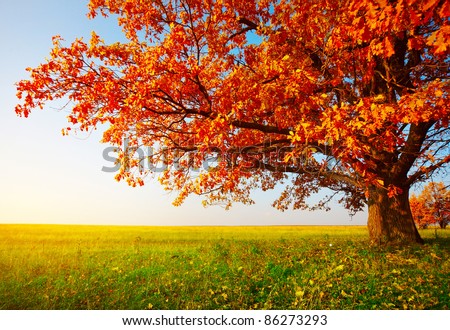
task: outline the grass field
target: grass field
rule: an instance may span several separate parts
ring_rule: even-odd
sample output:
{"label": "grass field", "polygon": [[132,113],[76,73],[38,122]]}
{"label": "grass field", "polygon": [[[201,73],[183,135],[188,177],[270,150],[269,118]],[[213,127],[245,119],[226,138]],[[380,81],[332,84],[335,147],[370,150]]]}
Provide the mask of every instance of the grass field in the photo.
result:
{"label": "grass field", "polygon": [[426,245],[398,248],[377,248],[368,246],[368,235],[365,227],[152,227],[28,225],[0,225],[0,309],[283,309],[450,309],[450,230],[425,230],[420,233],[426,240]]}

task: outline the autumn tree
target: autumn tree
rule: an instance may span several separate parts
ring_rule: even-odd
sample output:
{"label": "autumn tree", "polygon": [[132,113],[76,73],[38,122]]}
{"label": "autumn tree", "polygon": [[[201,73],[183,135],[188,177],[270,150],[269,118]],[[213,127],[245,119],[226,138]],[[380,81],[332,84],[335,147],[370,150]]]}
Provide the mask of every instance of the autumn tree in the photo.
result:
{"label": "autumn tree", "polygon": [[410,198],[410,205],[413,217],[414,220],[416,225],[421,229],[425,229],[430,225],[434,224],[435,220],[431,217],[428,215],[430,215],[428,211],[424,206],[424,201],[418,196],[414,194],[412,194]]}
{"label": "autumn tree", "polygon": [[414,219],[417,225],[422,228],[425,228],[430,225],[437,224],[441,229],[445,229],[450,222],[450,192],[444,184],[443,182],[430,182],[422,191],[419,195],[412,194],[410,201],[412,211]]}
{"label": "autumn tree", "polygon": [[[33,108],[42,108],[46,102],[60,98],[68,99],[70,126],[62,131],[65,135],[70,129],[89,130],[100,124],[107,124],[102,142],[117,146],[122,166],[116,178],[132,185],[141,184],[152,167],[141,166],[144,160],[165,163],[167,168],[158,178],[165,187],[180,192],[174,204],[179,205],[190,194],[205,195],[205,203],[252,203],[250,191],[256,188],[269,190],[282,183],[286,189],[273,204],[277,209],[326,207],[328,199],[336,195],[347,208],[354,212],[368,204],[368,224],[371,242],[375,244],[422,241],[414,223],[409,204],[410,186],[449,164],[449,43],[450,37],[449,2],[444,0],[354,0],[265,0],[257,1],[213,0],[90,0],[88,17],[94,18],[98,15],[117,17],[127,41],[107,44],[94,31],[89,41],[78,39],[65,47],[62,37],[54,36],[54,46],[47,61],[30,71],[30,78],[17,83],[18,96],[22,101],[16,108],[17,114],[27,117]],[[325,187],[332,192],[316,205],[308,205],[308,197]],[[153,147],[149,159],[143,159],[134,152],[141,146]]]}

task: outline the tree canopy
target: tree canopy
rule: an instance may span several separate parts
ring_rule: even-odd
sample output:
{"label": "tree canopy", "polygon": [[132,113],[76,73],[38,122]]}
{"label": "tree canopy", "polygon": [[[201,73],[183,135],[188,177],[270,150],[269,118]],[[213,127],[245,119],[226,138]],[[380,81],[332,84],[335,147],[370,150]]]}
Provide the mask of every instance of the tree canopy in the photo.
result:
{"label": "tree canopy", "polygon": [[421,228],[426,228],[431,225],[438,225],[441,229],[445,229],[450,222],[450,192],[444,184],[443,182],[431,182],[425,186],[421,193],[417,195],[413,194],[410,199],[410,202],[414,219],[417,225]]}
{"label": "tree canopy", "polygon": [[307,203],[310,195],[325,187],[337,193],[346,207],[354,212],[369,204],[369,230],[372,243],[421,240],[412,220],[408,196],[411,185],[426,178],[450,163],[449,98],[450,3],[444,0],[373,0],[351,1],[329,0],[272,0],[250,1],[220,0],[90,0],[88,17],[100,15],[117,17],[127,41],[107,44],[94,31],[89,41],[78,39],[66,46],[61,36],[54,36],[50,59],[30,71],[30,78],[17,83],[18,96],[22,101],[16,108],[17,114],[27,117],[33,108],[41,108],[50,100],[68,97],[70,126],[62,130],[65,135],[70,129],[89,130],[100,124],[108,124],[102,142],[116,146],[122,166],[116,177],[133,185],[141,185],[152,166],[142,166],[143,159],[134,152],[141,146],[151,147],[153,151],[148,160],[152,163],[163,162],[168,166],[158,178],[165,188],[179,191],[175,204],[179,206],[189,194],[206,195],[205,203],[252,203],[250,192],[257,187],[267,191],[282,182],[287,187],[273,204],[277,209],[325,207],[329,196],[313,207]]}

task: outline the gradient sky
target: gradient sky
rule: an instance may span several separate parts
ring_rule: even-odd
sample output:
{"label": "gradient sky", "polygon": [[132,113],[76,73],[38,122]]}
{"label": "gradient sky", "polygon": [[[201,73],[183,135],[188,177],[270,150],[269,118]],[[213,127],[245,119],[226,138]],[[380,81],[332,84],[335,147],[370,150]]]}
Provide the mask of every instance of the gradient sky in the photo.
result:
{"label": "gradient sky", "polygon": [[69,43],[77,37],[88,38],[93,29],[108,42],[114,42],[122,37],[114,19],[97,18],[91,21],[86,18],[88,0],[0,0],[0,11],[3,17],[0,23],[1,52],[0,103],[0,223],[66,223],[99,224],[166,225],[240,225],[337,224],[348,225],[366,224],[367,212],[362,212],[351,218],[346,210],[337,204],[332,204],[332,212],[287,211],[282,213],[269,206],[277,196],[276,192],[255,192],[256,205],[248,206],[235,205],[229,212],[217,207],[203,208],[198,198],[192,196],[183,206],[175,207],[171,204],[176,194],[165,192],[157,182],[147,181],[143,187],[131,188],[124,182],[115,182],[113,173],[101,172],[102,166],[112,166],[102,156],[103,150],[109,146],[99,143],[101,132],[95,132],[91,134],[62,136],[60,129],[67,126],[66,112],[50,107],[34,111],[28,119],[16,117],[14,107],[17,102],[14,83],[27,77],[25,67],[33,67],[44,61],[51,48],[51,36],[59,34]]}

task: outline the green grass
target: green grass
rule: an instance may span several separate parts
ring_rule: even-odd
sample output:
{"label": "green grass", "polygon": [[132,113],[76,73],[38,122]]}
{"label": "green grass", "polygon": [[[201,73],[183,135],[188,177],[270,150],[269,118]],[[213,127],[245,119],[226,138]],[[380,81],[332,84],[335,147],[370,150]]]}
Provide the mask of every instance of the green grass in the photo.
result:
{"label": "green grass", "polygon": [[146,227],[26,225],[0,225],[0,309],[283,309],[450,309],[450,230],[427,230],[420,232],[427,242],[424,246],[378,248],[369,246],[367,230],[363,227]]}

